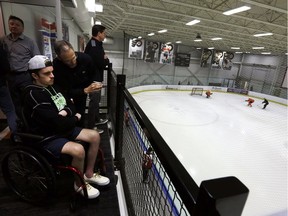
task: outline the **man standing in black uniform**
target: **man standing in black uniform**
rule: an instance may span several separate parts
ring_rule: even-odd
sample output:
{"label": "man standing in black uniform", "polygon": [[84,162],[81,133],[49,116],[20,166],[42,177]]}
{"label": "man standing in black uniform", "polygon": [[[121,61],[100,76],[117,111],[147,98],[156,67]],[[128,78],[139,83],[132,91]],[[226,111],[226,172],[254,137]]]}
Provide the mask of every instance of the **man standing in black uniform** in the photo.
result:
{"label": "man standing in black uniform", "polygon": [[[97,83],[102,83],[103,81],[103,75],[105,67],[109,64],[109,60],[104,51],[103,46],[103,42],[106,37],[105,27],[101,25],[94,25],[92,28],[92,37],[87,44],[87,45],[84,52],[89,55],[90,55],[93,61],[94,65],[94,69],[93,80]],[[99,113],[99,105],[101,98],[101,91],[96,91],[92,93],[90,93],[90,99],[88,111],[88,128],[92,128],[96,125],[104,124],[107,123],[108,119],[101,119]]]}
{"label": "man standing in black uniform", "polygon": [[[79,52],[75,52],[71,44],[66,41],[62,40],[56,42],[54,46],[55,51],[58,56],[53,60],[54,74],[54,83],[61,88],[60,90],[68,97],[72,99],[74,103],[77,112],[81,114],[83,120],[80,121],[79,126],[84,127],[84,120],[83,116],[85,115],[86,103],[87,95],[97,90],[99,91],[103,85],[99,85],[96,83],[92,83],[92,77],[94,72],[92,60],[90,56],[84,53]],[[103,133],[103,130],[96,130],[100,133]]]}

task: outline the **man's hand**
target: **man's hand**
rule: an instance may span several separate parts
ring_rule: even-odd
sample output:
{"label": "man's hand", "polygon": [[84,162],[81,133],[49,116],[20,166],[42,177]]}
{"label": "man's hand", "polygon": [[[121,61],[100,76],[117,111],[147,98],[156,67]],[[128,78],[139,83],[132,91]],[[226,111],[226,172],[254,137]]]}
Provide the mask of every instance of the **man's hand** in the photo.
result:
{"label": "man's hand", "polygon": [[81,114],[77,113],[75,115],[78,119],[79,122],[81,119]]}
{"label": "man's hand", "polygon": [[85,94],[88,94],[92,92],[101,90],[101,89],[103,85],[101,82],[98,82],[94,81],[94,82],[89,85],[89,86],[84,89]]}
{"label": "man's hand", "polygon": [[58,114],[65,117],[66,115],[67,117],[67,112],[65,110],[61,110]]}

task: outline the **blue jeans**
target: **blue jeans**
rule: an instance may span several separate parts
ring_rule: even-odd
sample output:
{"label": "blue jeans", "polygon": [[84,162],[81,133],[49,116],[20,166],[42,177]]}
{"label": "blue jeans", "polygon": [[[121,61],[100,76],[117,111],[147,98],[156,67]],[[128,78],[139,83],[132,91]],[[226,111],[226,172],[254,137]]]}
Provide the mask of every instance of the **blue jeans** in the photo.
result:
{"label": "blue jeans", "polygon": [[12,132],[16,132],[17,131],[17,127],[16,116],[14,105],[11,98],[8,88],[6,85],[2,85],[4,86],[0,86],[0,107],[3,112],[6,116],[7,118],[7,122],[9,127]]}
{"label": "blue jeans", "polygon": [[89,94],[90,99],[89,104],[88,110],[88,114],[87,119],[88,117],[87,123],[88,125],[86,126],[92,130],[95,125],[96,121],[100,121],[99,109],[99,105],[101,98],[101,89],[100,91],[96,91],[92,93]]}

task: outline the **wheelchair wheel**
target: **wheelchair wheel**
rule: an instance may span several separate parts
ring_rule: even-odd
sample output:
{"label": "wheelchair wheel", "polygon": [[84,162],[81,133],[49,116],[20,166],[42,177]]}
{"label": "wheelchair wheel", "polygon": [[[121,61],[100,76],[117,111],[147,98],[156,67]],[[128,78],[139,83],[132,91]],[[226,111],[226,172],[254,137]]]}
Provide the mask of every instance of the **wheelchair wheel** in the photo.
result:
{"label": "wheelchair wheel", "polygon": [[51,195],[54,191],[55,185],[55,175],[52,168],[49,164],[45,158],[36,151],[32,149],[23,147],[19,147],[12,150],[5,155],[2,164],[2,170],[4,179],[7,185],[19,196],[24,200],[36,204],[41,204],[45,201],[50,200],[46,198]]}

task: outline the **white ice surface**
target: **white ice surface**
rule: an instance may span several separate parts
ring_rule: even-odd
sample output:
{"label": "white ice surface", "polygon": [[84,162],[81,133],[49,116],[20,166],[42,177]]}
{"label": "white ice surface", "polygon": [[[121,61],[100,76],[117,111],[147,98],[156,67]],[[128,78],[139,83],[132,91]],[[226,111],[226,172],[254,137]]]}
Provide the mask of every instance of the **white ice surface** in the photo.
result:
{"label": "white ice surface", "polygon": [[248,97],[244,95],[221,93],[214,93],[210,99],[196,95],[192,96],[187,92],[165,91],[148,91],[132,95],[163,137],[167,143],[198,185],[204,180],[228,176],[235,176],[249,188],[250,192],[242,216],[287,216],[287,117],[287,107],[274,103],[270,103],[264,111],[262,107],[262,100],[256,98],[252,108],[248,107],[245,101]]}

